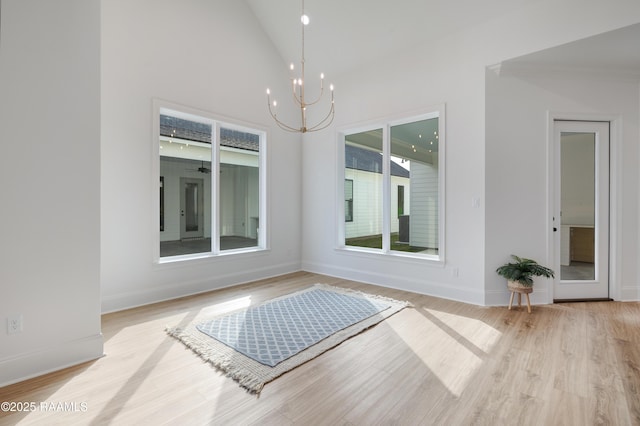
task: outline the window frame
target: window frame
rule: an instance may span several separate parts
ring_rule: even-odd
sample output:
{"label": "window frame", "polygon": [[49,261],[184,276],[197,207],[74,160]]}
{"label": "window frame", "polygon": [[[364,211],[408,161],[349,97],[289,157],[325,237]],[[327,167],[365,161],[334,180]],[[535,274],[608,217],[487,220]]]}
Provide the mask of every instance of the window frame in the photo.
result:
{"label": "window frame", "polygon": [[[219,115],[194,108],[157,99],[153,99],[152,164],[152,203],[153,207],[151,224],[153,228],[152,249],[152,257],[153,263],[159,264],[190,261],[266,251],[270,249],[270,219],[268,213],[268,159],[267,150],[268,130],[258,125]],[[211,206],[210,224],[211,230],[211,251],[163,257],[160,256],[160,192],[158,188],[160,180],[160,118],[161,114],[186,117],[194,116],[203,120],[197,120],[211,125]],[[220,250],[220,181],[219,177],[220,169],[220,128],[247,132],[259,135],[258,174],[259,219],[260,224],[257,234],[257,245],[243,248]]]}
{"label": "window frame", "polygon": [[[388,256],[415,260],[441,265],[445,263],[446,246],[445,231],[445,217],[446,205],[445,201],[446,135],[446,123],[445,104],[440,104],[419,112],[404,114],[400,116],[388,117],[358,125],[345,126],[337,130],[337,152],[338,172],[336,193],[338,197],[337,208],[337,232],[336,249],[345,252],[376,256]],[[397,206],[391,205],[393,191],[390,174],[391,148],[390,137],[391,127],[433,118],[438,118],[438,135],[439,139],[438,158],[438,254],[414,253],[391,250],[390,234],[391,216],[397,213]],[[346,226],[344,206],[345,158],[345,142],[348,135],[370,131],[382,129],[383,147],[382,159],[383,168],[382,172],[383,176],[382,212],[383,216],[382,231],[382,249],[353,246],[346,245]]]}

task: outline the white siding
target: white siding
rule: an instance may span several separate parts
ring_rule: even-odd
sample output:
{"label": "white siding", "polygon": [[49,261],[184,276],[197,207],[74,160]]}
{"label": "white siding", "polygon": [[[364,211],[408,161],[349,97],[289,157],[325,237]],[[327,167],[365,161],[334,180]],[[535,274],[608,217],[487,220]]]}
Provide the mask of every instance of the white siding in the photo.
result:
{"label": "white siding", "polygon": [[[353,222],[345,222],[345,238],[350,238],[373,235],[379,235],[383,233],[382,187],[383,183],[382,174],[346,168],[345,173],[345,179],[353,180]],[[399,228],[399,221],[397,215],[397,188],[400,184],[405,187],[405,214],[409,214],[410,208],[409,179],[392,175],[391,182],[392,190],[391,213],[391,233],[398,232]]]}
{"label": "white siding", "polygon": [[390,226],[391,233],[399,232],[398,204],[398,186],[404,186],[404,215],[409,215],[411,210],[410,203],[411,196],[410,193],[410,180],[407,178],[395,176],[391,176],[391,183]]}
{"label": "white siding", "polygon": [[346,222],[345,227],[345,237],[348,238],[371,235],[382,234],[382,174],[350,169],[345,169],[345,179],[353,179],[353,222]]}
{"label": "white siding", "polygon": [[413,246],[431,248],[438,248],[438,178],[438,169],[437,164],[434,165],[412,162],[411,169],[410,206],[410,244]]}

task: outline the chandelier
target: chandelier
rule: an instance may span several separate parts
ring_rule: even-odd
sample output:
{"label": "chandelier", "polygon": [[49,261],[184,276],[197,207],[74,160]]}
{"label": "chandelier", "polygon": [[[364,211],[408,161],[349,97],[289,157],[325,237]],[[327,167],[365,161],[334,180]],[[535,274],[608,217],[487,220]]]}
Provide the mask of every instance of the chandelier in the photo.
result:
{"label": "chandelier", "polygon": [[[304,30],[305,26],[309,24],[309,18],[304,12],[304,0],[302,0],[302,14],[301,18],[302,36],[302,44],[301,67],[299,77],[290,77],[291,83],[293,99],[300,109],[301,121],[299,127],[292,125],[286,124],[278,118],[276,109],[277,107],[277,101],[271,99],[271,94],[269,89],[267,89],[267,98],[269,111],[272,117],[280,128],[286,131],[303,133],[317,131],[327,128],[333,121],[335,111],[334,106],[334,88],[332,84],[330,86],[330,107],[328,112],[322,120],[312,125],[307,125],[307,107],[317,104],[323,97],[324,91],[324,74],[320,74],[320,92],[317,98],[311,101],[305,100],[305,67]],[[290,70],[293,75],[295,65],[291,62]]]}

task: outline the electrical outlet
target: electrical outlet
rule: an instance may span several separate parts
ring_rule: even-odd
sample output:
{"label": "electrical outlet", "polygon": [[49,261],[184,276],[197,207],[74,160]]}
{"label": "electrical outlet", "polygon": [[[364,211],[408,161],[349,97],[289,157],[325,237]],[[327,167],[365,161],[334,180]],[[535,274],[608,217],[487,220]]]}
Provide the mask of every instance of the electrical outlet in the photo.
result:
{"label": "electrical outlet", "polygon": [[23,319],[21,314],[16,314],[18,315],[12,315],[8,317],[7,318],[7,333],[10,334],[14,334],[19,333],[23,331]]}

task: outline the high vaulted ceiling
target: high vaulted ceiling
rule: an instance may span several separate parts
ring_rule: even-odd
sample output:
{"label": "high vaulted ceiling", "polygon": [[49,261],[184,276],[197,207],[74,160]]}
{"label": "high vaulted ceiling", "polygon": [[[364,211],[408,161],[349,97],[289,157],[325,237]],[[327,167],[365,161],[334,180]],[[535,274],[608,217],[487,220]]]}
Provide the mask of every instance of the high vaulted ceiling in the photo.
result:
{"label": "high vaulted ceiling", "polygon": [[[305,28],[305,48],[306,66],[316,72],[324,72],[329,80],[335,75],[400,49],[407,49],[454,32],[513,10],[533,0],[394,0],[305,0],[305,12],[311,21]],[[300,19],[302,8],[301,0],[245,0],[253,11],[264,30],[280,53],[284,63],[294,62],[298,66],[301,55],[301,28]]]}
{"label": "high vaulted ceiling", "polygon": [[[334,76],[399,50],[408,49],[428,42],[526,6],[540,0],[394,0],[305,0],[305,12],[310,18],[310,24],[305,27],[305,48],[306,66],[310,73],[324,72],[330,82]],[[529,55],[509,61],[507,65],[528,66],[625,70],[632,73],[640,71],[640,50],[637,46],[640,39],[640,24]],[[301,20],[302,0],[245,0],[254,13],[266,33],[280,53],[284,64],[292,62],[298,67],[301,56]]]}

